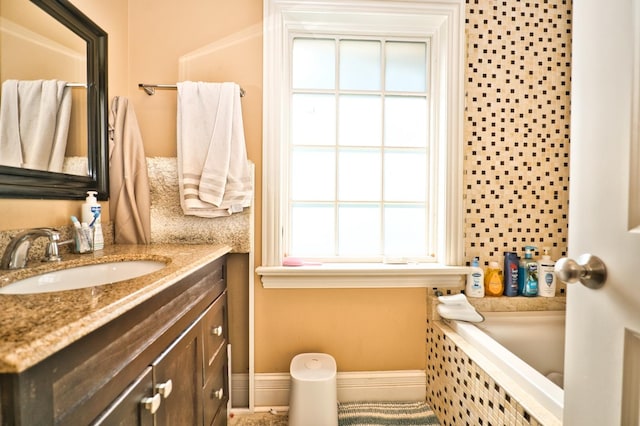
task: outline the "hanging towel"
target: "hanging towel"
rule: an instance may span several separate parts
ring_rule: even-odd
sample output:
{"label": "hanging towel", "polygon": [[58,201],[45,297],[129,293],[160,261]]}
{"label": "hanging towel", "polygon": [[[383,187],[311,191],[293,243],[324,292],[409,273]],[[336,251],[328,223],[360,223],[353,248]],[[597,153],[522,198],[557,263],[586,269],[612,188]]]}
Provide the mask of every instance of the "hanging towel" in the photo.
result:
{"label": "hanging towel", "polygon": [[253,191],[250,167],[246,152],[240,98],[240,87],[234,83],[181,82],[177,84],[178,92],[177,131],[177,149],[180,198],[184,214],[202,217],[219,217],[242,211],[246,207],[250,206]]}
{"label": "hanging towel", "polygon": [[150,192],[147,167],[142,138],[135,113],[127,98],[115,96],[112,101],[109,117],[109,150],[110,168],[109,172],[110,188],[110,217],[114,224],[114,241],[119,244],[147,244],[151,243],[150,218]]}
{"label": "hanging towel", "polygon": [[62,171],[71,115],[71,94],[63,80],[39,80],[29,81],[7,80],[2,85],[0,112],[0,164],[9,166],[58,172]]}

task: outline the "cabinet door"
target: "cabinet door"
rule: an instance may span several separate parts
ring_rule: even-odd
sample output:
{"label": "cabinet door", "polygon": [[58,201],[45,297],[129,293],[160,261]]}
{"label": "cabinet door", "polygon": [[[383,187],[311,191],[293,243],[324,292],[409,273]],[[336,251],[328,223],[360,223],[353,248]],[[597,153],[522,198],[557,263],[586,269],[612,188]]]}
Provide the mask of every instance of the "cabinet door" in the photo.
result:
{"label": "cabinet door", "polygon": [[221,418],[227,419],[226,407],[229,398],[228,391],[228,369],[227,354],[224,350],[219,352],[213,361],[209,369],[210,374],[207,378],[203,392],[204,416],[205,426],[217,423]]}
{"label": "cabinet door", "polygon": [[202,382],[202,351],[200,323],[196,323],[184,332],[153,364],[154,390],[162,395],[162,402],[156,413],[156,426],[171,425],[202,425],[203,421],[202,414],[202,400],[201,396]]}
{"label": "cabinet door", "polygon": [[[148,367],[92,424],[104,426],[131,426],[135,425],[142,426],[153,426],[153,416],[151,406],[151,398],[153,397],[152,372],[151,367]],[[149,400],[149,405],[144,403]]]}
{"label": "cabinet door", "polygon": [[207,310],[202,319],[204,338],[205,370],[205,376],[208,375],[207,370],[209,370],[216,357],[221,350],[226,352],[226,345],[228,332],[227,329],[227,319],[226,290]]}

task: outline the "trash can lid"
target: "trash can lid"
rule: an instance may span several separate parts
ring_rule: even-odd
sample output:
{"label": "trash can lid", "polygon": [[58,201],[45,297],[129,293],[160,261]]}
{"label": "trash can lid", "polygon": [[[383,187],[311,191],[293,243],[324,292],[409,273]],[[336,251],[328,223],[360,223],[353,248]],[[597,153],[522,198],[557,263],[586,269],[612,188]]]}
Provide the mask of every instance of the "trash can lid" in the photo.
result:
{"label": "trash can lid", "polygon": [[324,380],[329,379],[335,376],[337,368],[335,360],[331,355],[320,353],[306,353],[302,354],[298,354],[292,359],[290,367],[290,373],[293,378],[300,380]]}

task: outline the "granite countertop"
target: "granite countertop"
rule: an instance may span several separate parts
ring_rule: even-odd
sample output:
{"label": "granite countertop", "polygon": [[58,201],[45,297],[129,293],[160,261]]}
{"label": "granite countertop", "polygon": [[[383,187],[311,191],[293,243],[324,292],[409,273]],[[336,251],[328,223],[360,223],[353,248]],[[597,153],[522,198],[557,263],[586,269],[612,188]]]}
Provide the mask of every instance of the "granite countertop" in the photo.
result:
{"label": "granite countertop", "polygon": [[80,265],[129,260],[153,260],[166,262],[167,266],[157,271],[140,277],[111,284],[69,291],[24,295],[0,295],[0,373],[17,373],[25,370],[136,306],[208,263],[230,252],[231,248],[226,245],[192,245],[158,244],[154,245],[109,245],[98,252],[80,255],[64,254],[62,262],[32,264],[21,270],[0,272],[0,287],[29,276]]}

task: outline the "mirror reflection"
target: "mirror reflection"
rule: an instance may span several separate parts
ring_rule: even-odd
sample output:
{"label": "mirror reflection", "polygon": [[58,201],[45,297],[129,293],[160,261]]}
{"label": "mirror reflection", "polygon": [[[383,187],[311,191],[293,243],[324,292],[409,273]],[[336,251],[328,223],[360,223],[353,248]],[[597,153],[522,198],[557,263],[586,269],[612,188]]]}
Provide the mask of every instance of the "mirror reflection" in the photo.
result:
{"label": "mirror reflection", "polygon": [[0,165],[12,167],[80,175],[87,176],[87,123],[88,119],[86,82],[87,72],[86,41],[28,0],[0,0],[0,79],[2,83],[0,95]]}

